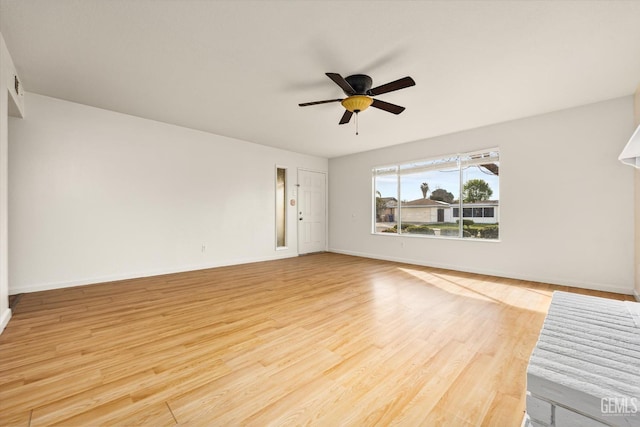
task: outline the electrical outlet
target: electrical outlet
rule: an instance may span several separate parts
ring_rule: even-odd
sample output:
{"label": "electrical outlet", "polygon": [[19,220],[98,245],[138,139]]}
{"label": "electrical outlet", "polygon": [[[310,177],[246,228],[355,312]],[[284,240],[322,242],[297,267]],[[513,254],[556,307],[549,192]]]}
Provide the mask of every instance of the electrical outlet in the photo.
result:
{"label": "electrical outlet", "polygon": [[207,246],[204,244],[203,243],[201,247],[201,251],[202,253],[206,252]]}

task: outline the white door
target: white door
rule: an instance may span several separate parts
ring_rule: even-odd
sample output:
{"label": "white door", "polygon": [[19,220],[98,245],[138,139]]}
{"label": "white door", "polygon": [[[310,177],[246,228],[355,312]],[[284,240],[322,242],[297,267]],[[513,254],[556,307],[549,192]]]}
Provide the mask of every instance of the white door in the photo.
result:
{"label": "white door", "polygon": [[326,251],[326,173],[308,171],[298,169],[298,254]]}

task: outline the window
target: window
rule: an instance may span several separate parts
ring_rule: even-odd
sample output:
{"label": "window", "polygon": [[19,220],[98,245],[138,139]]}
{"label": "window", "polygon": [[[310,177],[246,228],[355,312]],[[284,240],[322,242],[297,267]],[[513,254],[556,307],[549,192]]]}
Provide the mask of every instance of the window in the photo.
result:
{"label": "window", "polygon": [[[494,207],[486,207],[482,208],[472,208],[463,208],[463,214],[465,218],[492,218],[495,216],[494,211],[495,213]],[[459,218],[459,207],[453,207],[453,212],[452,214],[453,218]]]}
{"label": "window", "polygon": [[286,191],[286,168],[276,167],[276,186],[275,190],[276,198],[275,202],[276,212],[275,216],[276,220],[276,248],[286,248],[286,200],[287,196]]}
{"label": "window", "polygon": [[389,168],[379,168],[378,173],[374,175],[375,218],[376,228],[375,232],[388,232],[396,226],[395,214],[397,209],[398,177],[397,166]]}
{"label": "window", "polygon": [[499,235],[499,149],[489,149],[482,151],[444,156],[436,158],[374,168],[372,172],[373,178],[373,232],[394,235],[418,235],[440,237],[456,237],[480,239],[497,239]]}

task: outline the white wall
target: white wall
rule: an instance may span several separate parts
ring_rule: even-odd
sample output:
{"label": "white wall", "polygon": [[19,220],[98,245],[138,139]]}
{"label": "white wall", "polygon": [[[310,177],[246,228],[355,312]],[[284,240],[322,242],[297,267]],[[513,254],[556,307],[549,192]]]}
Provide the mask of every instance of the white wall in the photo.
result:
{"label": "white wall", "polygon": [[271,259],[297,255],[295,207],[289,206],[289,249],[275,251],[275,165],[287,166],[291,192],[294,188],[297,167],[327,171],[327,159],[303,155],[33,94],[26,93],[29,116],[22,120],[10,119],[9,176],[10,294],[117,279]]}
{"label": "white wall", "polygon": [[[633,130],[633,100],[631,96],[605,102],[344,157],[329,159],[330,227],[330,251],[494,275],[631,294],[633,290],[633,170],[616,160]],[[371,169],[375,166],[491,147],[500,146],[500,242],[495,242],[408,237],[371,234]]]}

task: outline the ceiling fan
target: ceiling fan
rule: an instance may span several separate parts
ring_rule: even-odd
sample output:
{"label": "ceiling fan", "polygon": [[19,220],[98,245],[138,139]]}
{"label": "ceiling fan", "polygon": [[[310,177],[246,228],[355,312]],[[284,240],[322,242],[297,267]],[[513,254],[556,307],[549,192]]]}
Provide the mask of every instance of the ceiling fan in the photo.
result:
{"label": "ceiling fan", "polygon": [[339,124],[345,124],[349,122],[353,114],[357,114],[370,106],[398,115],[406,108],[371,97],[406,88],[415,85],[415,81],[410,77],[406,77],[372,88],[372,79],[368,75],[360,74],[353,75],[343,78],[340,74],[334,73],[324,73],[343,90],[347,97],[343,99],[334,99],[303,103],[298,104],[302,107],[333,102],[341,102],[345,110]]}

